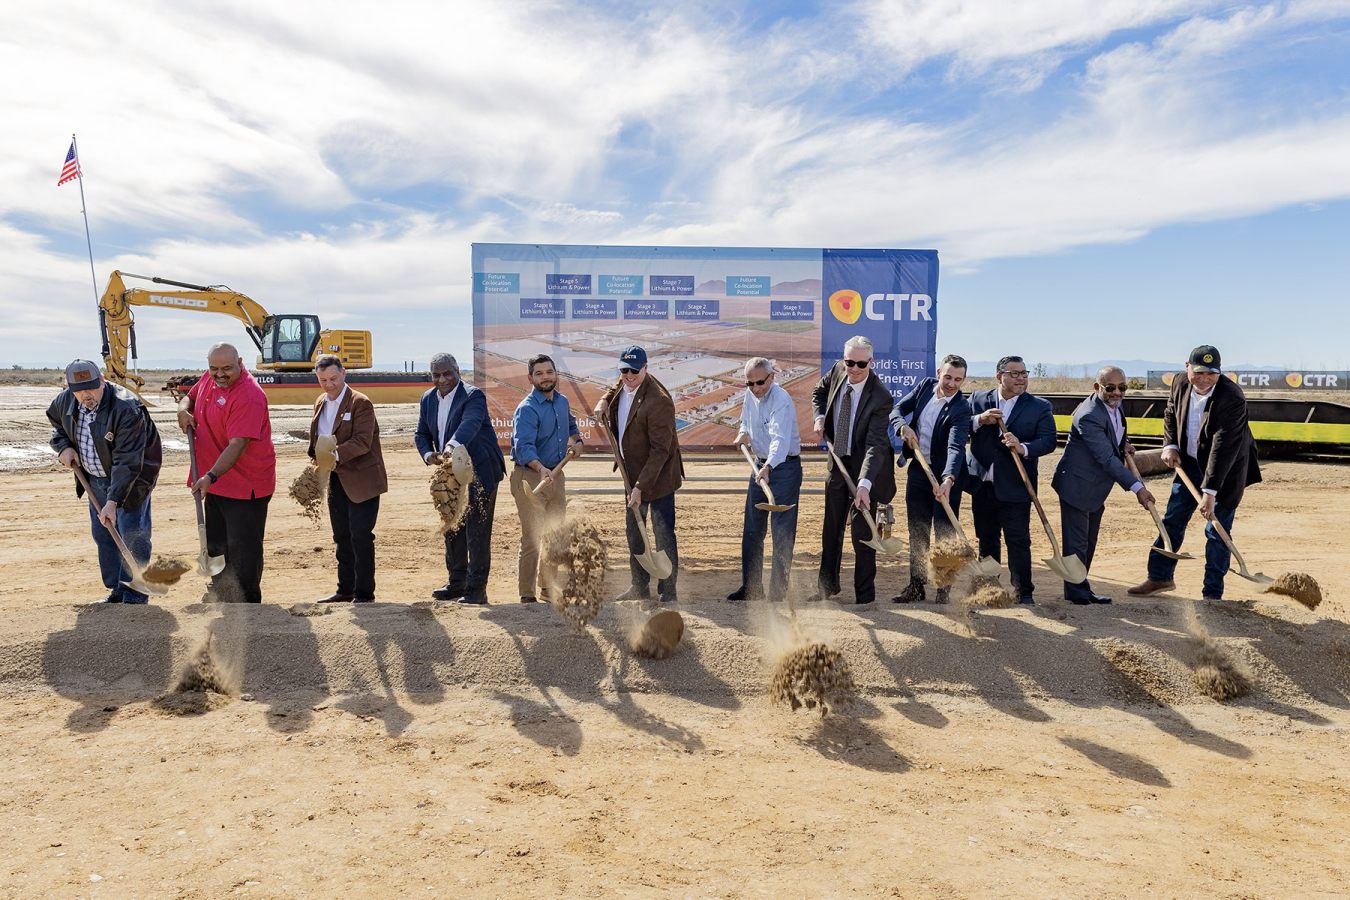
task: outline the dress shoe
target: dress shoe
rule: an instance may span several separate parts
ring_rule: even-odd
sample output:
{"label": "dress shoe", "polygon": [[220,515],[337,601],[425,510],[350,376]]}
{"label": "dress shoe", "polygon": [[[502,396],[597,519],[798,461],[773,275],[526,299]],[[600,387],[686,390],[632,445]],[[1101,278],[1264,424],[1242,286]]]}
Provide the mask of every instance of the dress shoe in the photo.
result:
{"label": "dress shoe", "polygon": [[935,604],[946,604],[949,602],[950,588],[939,588],[936,592],[935,601],[934,599]]}
{"label": "dress shoe", "polygon": [[865,598],[855,598],[855,604],[860,605],[873,603],[875,599],[875,595]]}
{"label": "dress shoe", "polygon": [[533,596],[520,596],[520,603],[537,603],[538,599]]}
{"label": "dress shoe", "polygon": [[821,602],[825,600],[830,599],[838,595],[839,591],[834,591],[827,593],[822,589],[819,589],[805,599],[809,602]]}
{"label": "dress shoe", "polygon": [[449,583],[444,586],[433,590],[432,593],[433,599],[444,601],[452,601],[460,599],[465,593],[464,589],[452,587]]}
{"label": "dress shoe", "polygon": [[758,591],[749,591],[743,586],[734,591],[726,596],[727,602],[751,602],[762,601],[764,598],[762,590]]}
{"label": "dress shoe", "polygon": [[631,587],[621,594],[616,598],[616,602],[633,601],[638,601],[644,603],[650,601],[651,597],[649,592],[640,591],[636,586],[629,586]]}
{"label": "dress shoe", "polygon": [[661,604],[674,604],[678,602],[677,595],[673,593],[658,595],[658,602]]}
{"label": "dress shoe", "polygon": [[916,579],[912,579],[905,589],[902,593],[892,597],[892,602],[899,603],[911,603],[924,602],[926,598],[925,585],[923,581]]}
{"label": "dress shoe", "polygon": [[374,597],[353,597],[352,602],[355,603],[371,603],[375,602]]}
{"label": "dress shoe", "polygon": [[1202,594],[1202,599],[1207,600],[1214,601],[1218,601],[1222,600],[1222,597],[1218,595],[1208,594]]}
{"label": "dress shoe", "polygon": [[1175,589],[1175,581],[1155,581],[1147,579],[1141,583],[1127,589],[1128,594],[1134,596],[1151,596],[1158,593]]}
{"label": "dress shoe", "polygon": [[1110,597],[1093,594],[1090,601],[1093,604],[1111,604],[1112,600]]}
{"label": "dress shoe", "polygon": [[92,601],[86,605],[119,604],[123,602],[122,595],[117,591],[112,591],[104,598]]}
{"label": "dress shoe", "polygon": [[354,601],[354,595],[336,592],[316,602],[323,604],[330,603],[345,603]]}
{"label": "dress shoe", "polygon": [[1019,605],[1035,605],[1034,601],[1031,595],[1026,595],[1018,600]]}
{"label": "dress shoe", "polygon": [[487,605],[488,601],[485,592],[479,592],[475,591],[465,593],[465,595],[459,599],[459,603],[467,605]]}

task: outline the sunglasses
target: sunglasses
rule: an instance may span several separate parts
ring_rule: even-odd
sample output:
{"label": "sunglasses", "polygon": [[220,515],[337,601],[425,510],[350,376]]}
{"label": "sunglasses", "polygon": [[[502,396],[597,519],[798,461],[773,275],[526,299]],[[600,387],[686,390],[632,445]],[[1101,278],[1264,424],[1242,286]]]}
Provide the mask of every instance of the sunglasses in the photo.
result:
{"label": "sunglasses", "polygon": [[766,384],[770,378],[766,377],[766,378],[755,381],[746,381],[745,384],[746,387],[760,386]]}
{"label": "sunglasses", "polygon": [[637,374],[641,369],[629,367],[621,367],[620,370],[621,374]]}
{"label": "sunglasses", "polygon": [[856,367],[861,368],[865,368],[870,364],[871,360],[857,361],[845,359],[844,362],[847,368],[851,368]]}
{"label": "sunglasses", "polygon": [[1127,390],[1127,384],[1121,384],[1116,385],[1110,384],[1103,384],[1101,389],[1105,392],[1112,392],[1125,393]]}
{"label": "sunglasses", "polygon": [[1029,373],[1026,371],[1004,371],[1002,374],[1014,379],[1025,379],[1029,377]]}

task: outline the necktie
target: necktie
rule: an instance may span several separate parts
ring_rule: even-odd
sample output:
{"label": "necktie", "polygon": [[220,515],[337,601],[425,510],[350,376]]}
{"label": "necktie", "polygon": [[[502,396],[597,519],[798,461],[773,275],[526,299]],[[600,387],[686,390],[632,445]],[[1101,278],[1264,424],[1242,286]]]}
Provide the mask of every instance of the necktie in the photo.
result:
{"label": "necktie", "polygon": [[853,393],[850,386],[846,384],[844,388],[844,396],[841,401],[838,426],[836,435],[836,439],[842,448],[840,455],[846,457],[850,454],[852,401]]}

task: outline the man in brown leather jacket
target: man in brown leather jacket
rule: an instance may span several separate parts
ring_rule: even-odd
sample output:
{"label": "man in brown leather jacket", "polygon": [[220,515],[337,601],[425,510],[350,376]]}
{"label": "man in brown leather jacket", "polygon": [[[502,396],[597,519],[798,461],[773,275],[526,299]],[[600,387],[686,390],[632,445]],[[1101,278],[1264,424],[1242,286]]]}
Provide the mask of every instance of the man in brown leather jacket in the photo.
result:
{"label": "man in brown leather jacket", "polygon": [[[617,438],[630,489],[626,505],[635,512],[627,521],[627,538],[630,551],[638,555],[645,550],[638,517],[645,521],[650,509],[655,550],[665,550],[672,565],[671,574],[657,583],[659,601],[668,604],[677,600],[678,557],[676,540],[674,493],[682,484],[683,466],[677,438],[674,400],[662,384],[648,373],[646,352],[642,347],[632,346],[624,350],[620,358],[620,379],[598,402],[594,411],[596,418],[606,421],[611,434]],[[618,600],[647,599],[650,595],[650,574],[630,556],[631,586]]]}

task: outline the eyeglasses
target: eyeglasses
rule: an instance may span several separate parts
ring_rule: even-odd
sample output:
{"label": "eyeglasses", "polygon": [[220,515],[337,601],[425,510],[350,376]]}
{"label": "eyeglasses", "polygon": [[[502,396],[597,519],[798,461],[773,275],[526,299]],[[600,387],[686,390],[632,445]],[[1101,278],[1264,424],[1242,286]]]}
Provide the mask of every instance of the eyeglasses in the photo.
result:
{"label": "eyeglasses", "polygon": [[1127,390],[1127,385],[1123,383],[1118,385],[1108,384],[1103,384],[1101,387],[1104,392],[1112,392],[1125,393]]}
{"label": "eyeglasses", "polygon": [[857,361],[846,359],[844,361],[846,367],[851,368],[856,367],[861,368],[865,368],[870,364],[871,360]]}
{"label": "eyeglasses", "polygon": [[621,374],[637,374],[641,369],[629,367],[621,367],[620,370]]}
{"label": "eyeglasses", "polygon": [[754,381],[746,381],[745,385],[747,388],[755,386],[760,386],[765,384],[769,381],[769,377],[760,380]]}
{"label": "eyeglasses", "polygon": [[1029,376],[1029,372],[1025,371],[1005,371],[1002,374],[1010,377],[1014,379],[1027,379]]}

